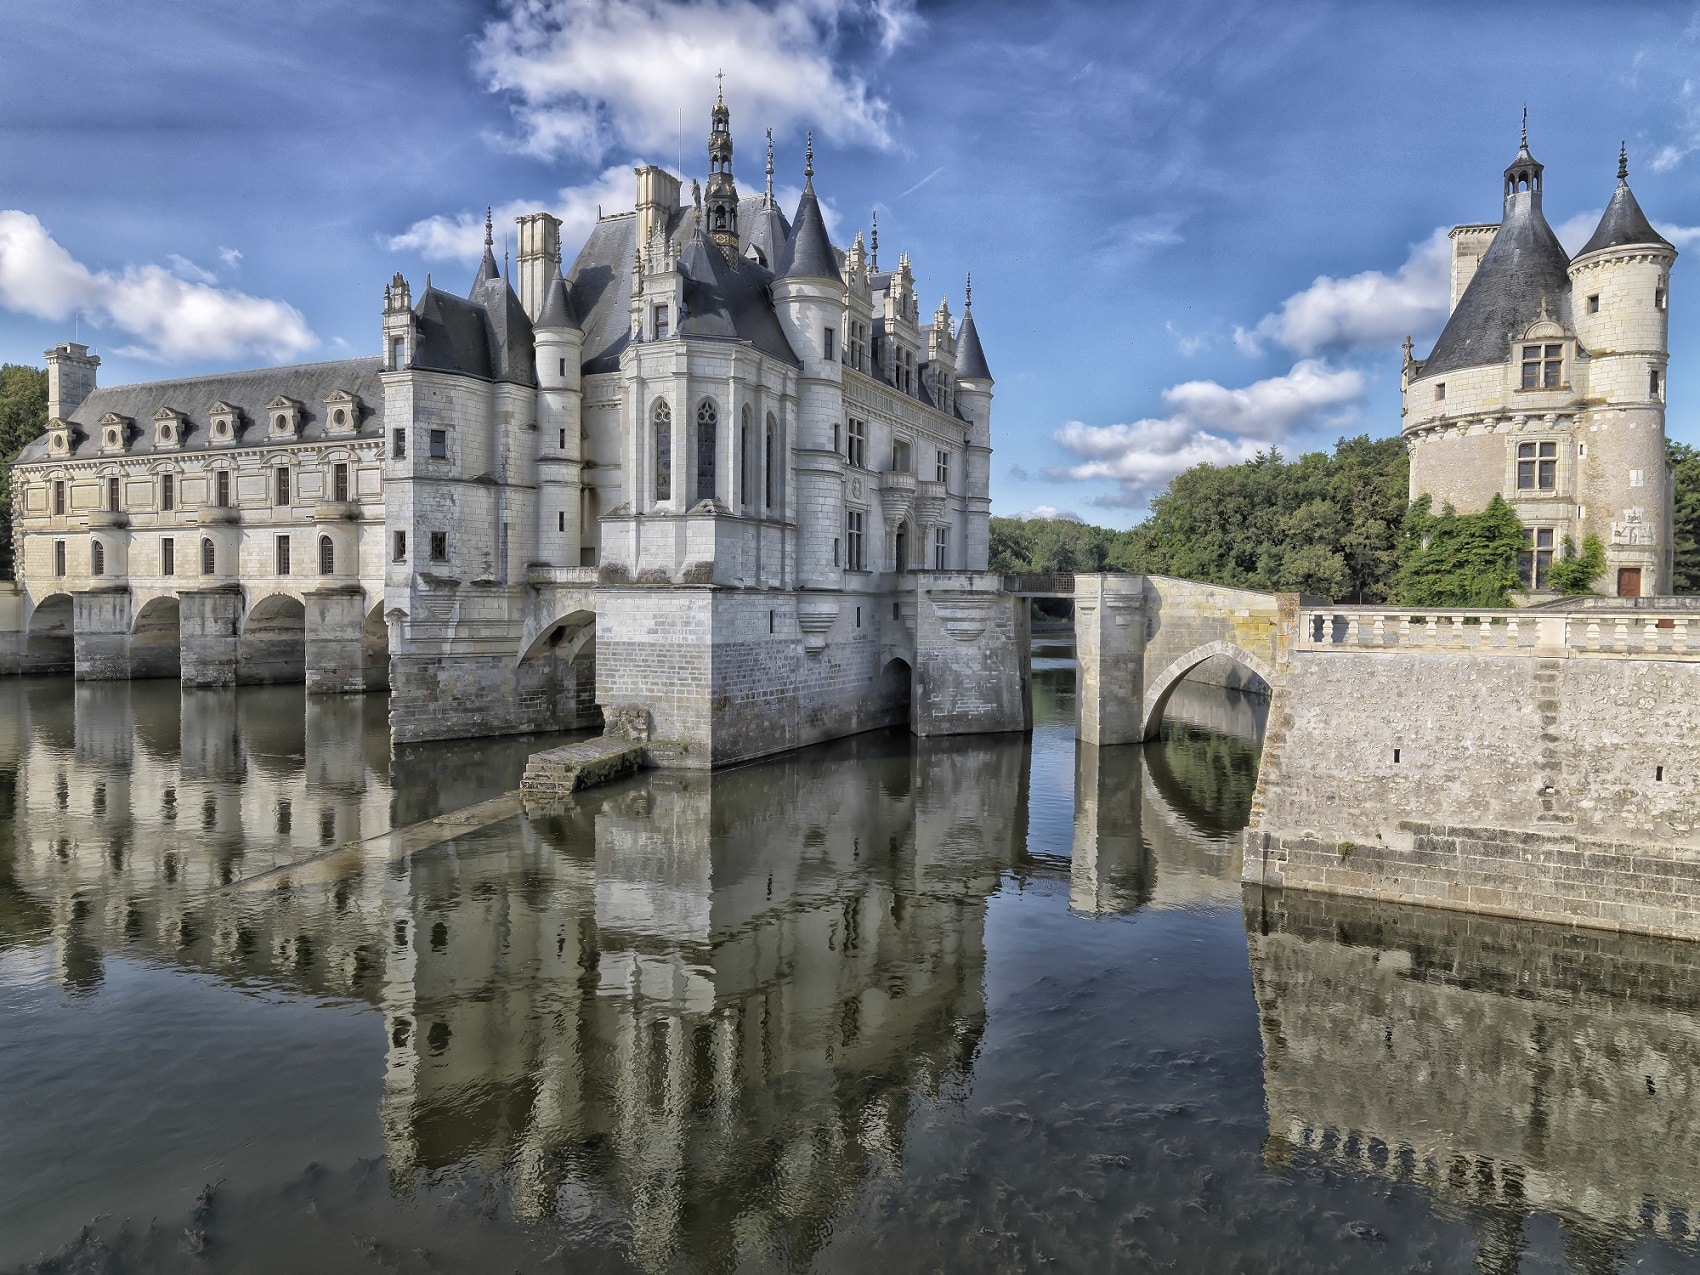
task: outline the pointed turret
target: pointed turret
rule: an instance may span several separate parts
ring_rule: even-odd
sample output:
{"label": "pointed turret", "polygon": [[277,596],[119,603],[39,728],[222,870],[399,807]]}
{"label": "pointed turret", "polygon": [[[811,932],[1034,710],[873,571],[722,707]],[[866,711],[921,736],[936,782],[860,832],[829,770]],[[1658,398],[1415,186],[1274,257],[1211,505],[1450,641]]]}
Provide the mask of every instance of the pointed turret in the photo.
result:
{"label": "pointed turret", "polygon": [[1422,361],[1420,375],[1425,378],[1456,369],[1503,363],[1509,358],[1510,343],[1541,317],[1543,306],[1562,326],[1570,327],[1569,258],[1542,214],[1543,165],[1530,153],[1525,126],[1518,153],[1504,172],[1504,219],[1427,359]]}
{"label": "pointed turret", "polygon": [[560,261],[558,255],[551,264],[550,271],[545,284],[545,300],[535,325],[537,329],[577,329],[581,326],[579,317],[573,306],[569,287],[560,269]]}
{"label": "pointed turret", "polygon": [[709,147],[710,169],[704,200],[704,213],[710,236],[729,260],[734,259],[739,251],[737,216],[738,196],[731,169],[733,145],[729,127],[729,113],[722,96],[717,96],[717,102],[711,113],[711,131]]}
{"label": "pointed turret", "polygon": [[823,218],[812,184],[813,172],[811,131],[806,152],[805,184],[792,225],[792,230],[778,265],[777,276],[790,279],[817,278],[842,283],[836,255],[826,231]]}
{"label": "pointed turret", "polygon": [[479,299],[486,283],[501,276],[493,253],[493,225],[491,208],[487,204],[485,243],[484,253],[477,273],[468,294],[471,299]]}
{"label": "pointed turret", "polygon": [[1673,247],[1670,243],[1655,231],[1641,209],[1627,182],[1628,164],[1625,144],[1620,149],[1617,186],[1593,235],[1577,255],[1577,259],[1603,249],[1634,245]]}
{"label": "pointed turret", "polygon": [[959,381],[982,380],[989,383],[993,381],[974,322],[971,309],[972,291],[971,274],[967,278],[963,317],[957,336],[957,376]]}

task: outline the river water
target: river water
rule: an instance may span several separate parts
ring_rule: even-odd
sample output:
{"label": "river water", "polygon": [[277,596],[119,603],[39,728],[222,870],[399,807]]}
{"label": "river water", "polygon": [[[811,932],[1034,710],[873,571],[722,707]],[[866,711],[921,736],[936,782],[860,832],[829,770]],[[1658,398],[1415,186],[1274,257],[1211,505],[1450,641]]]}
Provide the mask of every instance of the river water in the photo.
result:
{"label": "river water", "polygon": [[[299,687],[180,692],[175,683],[0,682],[0,1270],[680,1270],[1680,1271],[1700,1266],[1689,1220],[1700,1184],[1700,953],[1688,945],[1251,891],[1238,885],[1237,836],[1249,809],[1265,705],[1220,689],[1185,688],[1160,745],[1089,750],[1072,738],[1072,666],[1039,659],[1033,735],[918,741],[901,732],[872,734],[711,776],[650,772],[548,814],[484,804],[511,788],[536,738],[389,749],[381,699],[307,699]],[[280,880],[266,872],[349,842],[360,845]]]}

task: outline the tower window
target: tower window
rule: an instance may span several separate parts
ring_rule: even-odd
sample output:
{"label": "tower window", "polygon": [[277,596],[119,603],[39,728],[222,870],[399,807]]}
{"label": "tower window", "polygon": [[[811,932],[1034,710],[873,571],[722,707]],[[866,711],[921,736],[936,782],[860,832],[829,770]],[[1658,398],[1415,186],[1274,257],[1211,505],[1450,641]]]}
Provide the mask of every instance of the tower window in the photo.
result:
{"label": "tower window", "polygon": [[853,571],[865,570],[864,532],[865,526],[865,512],[858,510],[849,510],[847,514],[846,534],[847,554],[846,566]]}
{"label": "tower window", "polygon": [[1540,590],[1548,587],[1548,578],[1553,555],[1554,528],[1525,528],[1526,549],[1518,557],[1518,568],[1520,580],[1529,589]]}
{"label": "tower window", "polygon": [[54,543],[54,576],[62,577],[67,574],[66,555],[66,541],[57,539]]}
{"label": "tower window", "polygon": [[230,505],[230,474],[228,470],[221,469],[216,471],[215,484],[215,505],[222,508]]}
{"label": "tower window", "polygon": [[1662,287],[1655,289],[1655,308],[1661,310],[1666,309],[1667,299],[1666,290]]}
{"label": "tower window", "polygon": [[291,554],[290,537],[286,535],[277,535],[275,539],[274,555],[275,559],[275,574],[282,576],[287,576],[291,574]]}
{"label": "tower window", "polygon": [[669,334],[669,307],[665,305],[655,305],[653,309],[653,331],[655,340],[665,340]]}
{"label": "tower window", "polygon": [[1654,368],[1649,371],[1649,394],[1651,398],[1657,399],[1661,396],[1662,377],[1659,369]]}
{"label": "tower window", "polygon": [[672,424],[670,406],[664,401],[658,401],[652,411],[652,430],[654,442],[654,500],[659,502],[671,499],[671,428]]}
{"label": "tower window", "polygon": [[697,463],[695,499],[699,501],[713,499],[716,493],[717,411],[711,400],[704,399],[699,405],[696,416],[697,432]]}
{"label": "tower window", "polygon": [[1588,295],[1587,302],[1587,309],[1588,313],[1593,314],[1598,313],[1600,309],[1600,298],[1598,294]]}
{"label": "tower window", "polygon": [[430,456],[434,459],[447,459],[446,429],[431,429],[430,434]]}
{"label": "tower window", "polygon": [[167,473],[160,476],[160,506],[163,511],[172,511],[175,507],[175,486],[174,475]]}
{"label": "tower window", "polygon": [[431,533],[430,548],[430,556],[433,561],[443,562],[448,560],[447,536],[445,532],[435,531]]}
{"label": "tower window", "polygon": [[333,466],[333,499],[338,502],[349,502],[349,469],[347,463],[339,463]]}
{"label": "tower window", "polygon": [[391,370],[400,370],[404,367],[405,349],[405,343],[404,338],[396,337],[391,339]]}
{"label": "tower window", "polygon": [[948,486],[950,475],[950,453],[940,449],[936,454],[935,481]]}
{"label": "tower window", "polygon": [[110,476],[107,481],[107,506],[109,511],[115,512],[119,511],[121,506],[120,497],[120,479],[116,476]]}
{"label": "tower window", "polygon": [[334,543],[328,535],[321,535],[318,542],[319,572],[324,575],[334,574],[335,558]]}
{"label": "tower window", "polygon": [[558,431],[558,449],[565,452],[567,445],[567,431],[563,428]]}
{"label": "tower window", "polygon": [[1517,461],[1517,489],[1522,490],[1553,490],[1556,485],[1556,442],[1531,442],[1518,444]]}
{"label": "tower window", "polygon": [[848,424],[848,437],[846,458],[851,465],[860,468],[865,466],[867,426],[865,421],[850,417]]}
{"label": "tower window", "polygon": [[826,327],[824,331],[823,348],[823,358],[829,362],[837,357],[836,338],[836,330],[832,327]]}
{"label": "tower window", "polygon": [[397,460],[405,459],[407,455],[407,432],[405,428],[398,428],[393,431],[393,438],[392,457]]}
{"label": "tower window", "polygon": [[1434,390],[1434,396],[1435,400],[1440,401],[1446,399],[1446,386],[1444,382],[1436,383]]}
{"label": "tower window", "polygon": [[558,523],[557,528],[558,532],[565,532],[565,511],[562,510],[558,512]]}
{"label": "tower window", "polygon": [[946,570],[948,566],[948,528],[941,526],[935,529],[934,538],[934,569],[941,571]]}
{"label": "tower window", "polygon": [[175,576],[175,546],[174,539],[168,537],[161,540],[161,575],[166,576]]}
{"label": "tower window", "polygon": [[213,575],[215,571],[216,561],[214,543],[209,537],[201,541],[201,570],[203,575]]}
{"label": "tower window", "polygon": [[567,373],[566,361],[565,357],[558,360],[559,364],[558,374],[561,378],[565,378]]}
{"label": "tower window", "polygon": [[393,561],[398,563],[405,562],[407,557],[407,531],[399,530],[394,532],[393,543]]}
{"label": "tower window", "polygon": [[91,573],[96,576],[104,576],[105,568],[105,554],[104,545],[98,540],[94,540],[91,546]]}
{"label": "tower window", "polygon": [[1523,347],[1522,378],[1521,388],[1525,389],[1558,387],[1561,383],[1562,353],[1562,344],[1541,345],[1527,345]]}

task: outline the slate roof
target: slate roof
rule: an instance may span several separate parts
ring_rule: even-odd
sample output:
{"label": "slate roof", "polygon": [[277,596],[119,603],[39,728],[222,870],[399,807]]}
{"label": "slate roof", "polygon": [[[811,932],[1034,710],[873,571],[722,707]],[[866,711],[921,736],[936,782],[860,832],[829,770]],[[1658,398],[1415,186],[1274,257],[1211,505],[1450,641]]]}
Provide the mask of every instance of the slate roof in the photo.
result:
{"label": "slate roof", "polygon": [[[154,454],[154,416],[162,407],[181,412],[187,419],[182,446],[172,451],[209,451],[209,406],[222,401],[242,410],[245,427],[235,446],[251,446],[266,439],[267,404],[279,395],[301,402],[299,441],[312,442],[326,438],[326,398],[340,389],[356,395],[363,411],[355,435],[371,437],[382,433],[382,358],[371,357],[213,374],[205,376],[96,388],[69,418],[82,427],[80,443],[73,435],[72,455],[84,458],[99,454],[98,422],[109,412],[132,419],[132,436],[127,456]],[[18,457],[19,464],[48,459],[46,436],[32,441]]]}
{"label": "slate roof", "polygon": [[1607,248],[1630,245],[1655,245],[1669,248],[1673,246],[1652,228],[1625,180],[1620,180],[1592,237],[1578,253],[1577,257]]}
{"label": "slate roof", "polygon": [[[620,214],[599,220],[568,272],[571,299],[579,313],[584,334],[583,373],[594,374],[618,370],[620,356],[632,337],[630,312],[632,268],[636,250],[636,214]],[[684,311],[674,328],[679,335],[744,340],[765,353],[798,365],[800,361],[784,336],[767,291],[774,274],[743,254],[732,264],[715,248],[719,266],[699,256],[688,271]],[[679,207],[669,218],[668,237],[683,262],[698,228],[694,207]],[[761,197],[740,199],[738,218],[741,244],[764,209]]]}
{"label": "slate roof", "polygon": [[957,338],[956,374],[958,379],[972,379],[993,380],[979,339],[970,308],[965,310]]}
{"label": "slate roof", "polygon": [[422,294],[414,309],[417,337],[412,367],[422,369],[474,375],[488,380],[495,379],[484,307],[477,302],[429,286]]}
{"label": "slate roof", "polygon": [[1549,316],[1569,329],[1571,321],[1569,259],[1532,197],[1525,195],[1509,200],[1513,208],[1505,219],[1427,359],[1422,361],[1420,375],[1426,377],[1458,369],[1502,363],[1509,357],[1510,342],[1539,318],[1544,304]]}
{"label": "slate roof", "polygon": [[[741,201],[739,210],[740,242],[746,251],[753,247],[760,253],[759,263],[774,268],[790,235],[790,224],[776,204],[769,204],[762,198],[755,201]],[[745,204],[754,202],[756,206],[750,213],[746,223]]]}
{"label": "slate roof", "polygon": [[795,279],[806,278],[828,279],[842,283],[835,250],[830,242],[811,181],[807,181],[801,196],[790,236],[781,255],[775,272],[778,277]]}
{"label": "slate roof", "polygon": [[559,269],[558,263],[551,263],[549,280],[546,286],[545,300],[535,325],[536,329],[553,328],[576,328],[580,326],[579,317],[573,304],[569,287]]}

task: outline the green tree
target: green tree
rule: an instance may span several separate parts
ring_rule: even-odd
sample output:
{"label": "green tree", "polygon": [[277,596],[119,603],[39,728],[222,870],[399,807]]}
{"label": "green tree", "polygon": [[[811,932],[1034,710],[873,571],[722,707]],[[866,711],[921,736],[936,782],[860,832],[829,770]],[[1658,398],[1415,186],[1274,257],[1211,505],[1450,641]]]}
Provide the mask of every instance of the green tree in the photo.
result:
{"label": "green tree", "polygon": [[0,579],[11,579],[14,573],[12,531],[12,503],[11,464],[23,447],[45,432],[47,420],[47,375],[45,370],[14,364],[0,365]]}
{"label": "green tree", "polygon": [[1673,543],[1673,567],[1671,592],[1677,594],[1700,594],[1700,450],[1683,443],[1667,440],[1667,455],[1672,472],[1674,516],[1672,529]]}
{"label": "green tree", "polygon": [[1521,588],[1516,563],[1526,544],[1525,532],[1513,508],[1496,492],[1482,513],[1465,515],[1448,505],[1435,515],[1429,495],[1412,502],[1405,517],[1395,600],[1406,605],[1425,607],[1456,606],[1482,608],[1510,606],[1510,593]]}
{"label": "green tree", "polygon": [[1584,538],[1581,555],[1577,555],[1574,543],[1569,536],[1564,538],[1561,558],[1550,568],[1549,580],[1552,587],[1562,595],[1580,595],[1594,592],[1593,582],[1605,573],[1607,565],[1603,545],[1597,537],[1591,535]]}

